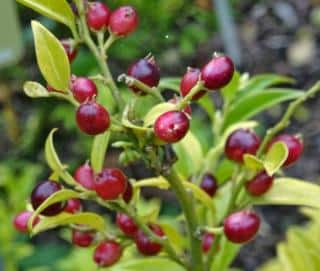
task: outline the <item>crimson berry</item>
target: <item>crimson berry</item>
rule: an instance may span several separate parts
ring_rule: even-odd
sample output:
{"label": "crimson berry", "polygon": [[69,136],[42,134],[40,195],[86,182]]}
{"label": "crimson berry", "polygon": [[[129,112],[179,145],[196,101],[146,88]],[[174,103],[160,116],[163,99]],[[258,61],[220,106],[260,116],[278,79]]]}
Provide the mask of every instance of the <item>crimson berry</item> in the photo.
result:
{"label": "crimson berry", "polygon": [[95,189],[98,195],[105,200],[114,200],[116,199],[123,194],[126,190],[128,182],[127,178],[122,171],[116,168],[106,168],[100,173],[96,176],[95,181]]}
{"label": "crimson berry", "polygon": [[108,27],[111,14],[111,12],[109,8],[104,4],[100,2],[92,2],[91,4],[90,2],[88,9],[87,8],[86,18],[88,26],[93,30],[98,31],[104,28]]}
{"label": "crimson berry", "polygon": [[[150,240],[150,239],[140,228],[136,233],[135,237],[135,241],[137,248],[143,255],[152,256],[157,254],[161,251],[162,247],[160,244]],[[164,236],[164,233],[160,226],[155,224],[150,224],[149,227],[155,234],[161,237]]]}
{"label": "crimson berry", "polygon": [[64,209],[65,212],[71,213],[73,214],[81,211],[82,207],[81,205],[81,201],[79,199],[73,198],[75,199],[70,199],[68,200],[66,205]]}
{"label": "crimson berry", "polygon": [[131,33],[135,30],[138,24],[138,15],[135,9],[131,6],[122,6],[117,9],[111,14],[109,26],[112,33],[118,36],[126,36]]}
{"label": "crimson berry", "polygon": [[60,41],[65,50],[66,53],[71,64],[71,62],[76,58],[78,51],[76,47],[75,49],[74,42],[72,40],[66,39],[64,39]]}
{"label": "crimson berry", "polygon": [[204,66],[201,72],[201,80],[203,80],[205,85],[208,89],[219,89],[227,85],[231,80],[233,76],[234,70],[234,65],[231,59],[227,56],[220,56],[218,57],[214,57],[209,63]]}
{"label": "crimson berry", "polygon": [[200,185],[201,189],[205,191],[208,195],[212,197],[216,192],[218,188],[217,182],[215,177],[211,174],[210,173],[206,173],[203,177]]}
{"label": "crimson berry", "polygon": [[[130,66],[127,72],[128,75],[142,82],[146,85],[150,87],[154,87],[158,86],[160,79],[160,71],[154,59],[155,58],[144,59],[146,58],[142,59],[141,59],[134,63]],[[135,93],[139,93],[141,95],[145,95],[146,93],[136,87],[131,87],[131,88]]]}
{"label": "crimson berry", "polygon": [[75,171],[74,175],[74,179],[80,184],[87,189],[92,190],[94,190],[94,174],[93,170],[88,163],[85,163],[85,164],[81,166]]}
{"label": "crimson berry", "polygon": [[95,238],[95,233],[91,231],[83,231],[75,230],[75,228],[72,232],[72,243],[80,247],[86,247],[90,246],[93,242]]}
{"label": "crimson berry", "polygon": [[259,137],[253,132],[249,130],[243,129],[239,129],[235,131],[228,137],[225,147],[225,153],[228,158],[236,162],[241,163],[243,162],[243,157],[246,153],[254,155],[257,151],[260,145],[261,141]]}
{"label": "crimson berry", "polygon": [[[23,233],[27,233],[28,231],[28,222],[33,213],[29,211],[23,211],[15,216],[13,222],[13,224],[16,230]],[[40,222],[40,219],[37,215],[34,220],[32,225],[34,226]]]}
{"label": "crimson berry", "polygon": [[79,128],[85,133],[91,135],[95,135],[100,134],[104,132],[109,128],[110,124],[110,119],[108,111],[101,105],[93,101],[88,101],[88,102],[81,104],[78,109],[76,113],[76,120]]}
{"label": "crimson berry", "polygon": [[258,173],[254,178],[246,183],[246,189],[249,194],[253,196],[258,196],[262,195],[268,191],[271,187],[273,183],[273,177],[268,175],[265,171],[261,171],[263,172]]}
{"label": "crimson berry", "polygon": [[[199,69],[195,68],[188,68],[187,71],[183,77],[181,82],[180,85],[180,91],[183,97],[185,97],[197,83],[199,81],[201,72],[200,71]],[[201,98],[206,92],[205,90],[202,90],[200,91],[192,97],[192,100],[195,101]]]}
{"label": "crimson berry", "polygon": [[154,125],[154,132],[157,137],[165,142],[169,143],[173,143],[178,141],[180,140],[185,136],[189,129],[189,120],[185,113],[178,111],[169,111],[159,116],[156,121]]}
{"label": "crimson berry", "polygon": [[[189,115],[190,117],[192,113],[192,111],[191,106],[189,105],[187,105],[183,110],[183,112]],[[176,96],[174,97],[167,102],[174,104],[177,104],[182,100],[178,97]]]}
{"label": "crimson berry", "polygon": [[97,94],[97,88],[94,82],[88,78],[84,77],[74,77],[71,81],[71,90],[73,94],[73,95],[78,102],[82,103],[86,101],[92,100]]}
{"label": "crimson berry", "polygon": [[212,233],[205,233],[202,237],[202,251],[205,253],[209,252],[214,241],[215,237],[216,236]]}
{"label": "crimson berry", "polygon": [[232,214],[227,217],[224,222],[224,232],[229,241],[236,243],[244,243],[252,240],[258,231],[260,226],[260,219],[254,212],[250,211],[241,211]]}
{"label": "crimson berry", "polygon": [[133,219],[125,214],[119,213],[116,218],[116,222],[121,231],[126,235],[130,237],[134,237],[137,231],[138,231],[138,227],[133,220]]}
{"label": "crimson berry", "polygon": [[269,149],[274,143],[279,142],[284,142],[288,149],[288,156],[284,164],[286,166],[288,166],[292,164],[297,161],[300,157],[303,151],[304,147],[303,142],[299,137],[292,135],[287,134],[283,134],[278,136],[271,140],[268,147]]}
{"label": "crimson berry", "polygon": [[127,185],[127,186],[125,191],[123,195],[122,196],[123,200],[127,203],[129,203],[131,200],[133,196],[133,190],[132,185],[128,180]]}
{"label": "crimson berry", "polygon": [[117,242],[113,241],[102,241],[96,248],[94,252],[94,257],[93,255],[94,260],[100,268],[101,267],[108,267],[118,262],[122,255],[122,249],[120,245]]}
{"label": "crimson berry", "polygon": [[[48,180],[38,184],[33,190],[31,196],[31,203],[34,210],[35,210],[49,197],[53,194],[63,189],[63,187],[60,183],[53,181]],[[65,202],[59,202],[53,204],[49,206],[41,212],[42,215],[49,216],[54,216],[62,212],[65,206]]]}

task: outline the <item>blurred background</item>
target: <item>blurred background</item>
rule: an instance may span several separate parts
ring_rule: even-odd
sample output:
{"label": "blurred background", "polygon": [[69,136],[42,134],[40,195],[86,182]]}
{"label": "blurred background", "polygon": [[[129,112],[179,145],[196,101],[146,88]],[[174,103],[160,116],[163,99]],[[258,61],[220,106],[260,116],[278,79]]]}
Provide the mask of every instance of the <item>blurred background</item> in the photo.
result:
{"label": "blurred background", "polygon": [[[263,73],[277,73],[293,77],[297,80],[294,87],[306,89],[320,77],[320,0],[295,0],[265,1],[235,0],[231,1],[219,0],[137,0],[125,1],[104,1],[112,8],[128,2],[137,8],[141,19],[139,30],[133,35],[117,43],[110,53],[112,70],[115,76],[125,72],[130,63],[150,52],[154,54],[161,68],[162,76],[182,76],[188,66],[201,66],[208,61],[214,51],[227,53],[236,61],[238,70],[252,74]],[[73,271],[78,258],[63,237],[57,239],[57,233],[52,231],[31,239],[15,232],[10,224],[14,214],[24,208],[26,200],[35,183],[50,174],[45,164],[43,153],[44,140],[52,127],[61,127],[56,143],[58,151],[69,164],[72,169],[87,159],[86,155],[90,147],[91,139],[79,133],[75,126],[73,108],[67,104],[54,100],[31,100],[23,94],[22,87],[24,81],[29,80],[42,81],[36,64],[30,22],[31,18],[39,20],[60,38],[67,38],[70,34],[66,28],[23,7],[14,4],[13,0],[1,0],[0,5],[0,256],[0,270],[11,271]],[[274,256],[276,243],[284,239],[288,225],[305,223],[305,218],[293,207],[264,207],[259,209],[266,222],[261,235],[242,250],[234,265],[242,270],[254,270],[263,263]],[[319,178],[320,128],[319,120],[320,112],[320,98],[311,101],[296,114],[291,132],[302,132],[305,140],[305,150],[303,158],[295,167],[289,170],[290,175],[318,182]],[[72,65],[73,74],[84,75],[96,71],[96,63],[85,48],[81,48],[79,55]],[[281,108],[276,108],[260,117],[268,125],[281,115]],[[12,48],[12,56],[6,52],[6,48]]]}

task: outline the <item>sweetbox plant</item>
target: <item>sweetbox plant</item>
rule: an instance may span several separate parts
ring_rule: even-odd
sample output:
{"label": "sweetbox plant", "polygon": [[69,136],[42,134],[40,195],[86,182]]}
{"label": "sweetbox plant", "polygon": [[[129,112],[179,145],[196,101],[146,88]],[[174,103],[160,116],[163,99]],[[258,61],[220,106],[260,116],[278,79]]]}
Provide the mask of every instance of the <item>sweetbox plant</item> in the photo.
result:
{"label": "sweetbox plant", "polygon": [[[300,180],[285,177],[282,169],[292,165],[299,159],[303,150],[303,136],[283,133],[296,109],[306,100],[320,91],[320,82],[306,91],[272,87],[277,84],[292,83],[291,78],[275,75],[261,75],[250,78],[247,74],[239,75],[231,59],[223,54],[215,53],[203,68],[188,68],[182,78],[162,78],[155,57],[149,54],[145,58],[137,60],[115,81],[108,65],[108,49],[135,31],[139,22],[139,15],[133,6],[121,6],[113,11],[103,3],[77,0],[70,6],[66,0],[45,1],[41,0],[17,0],[22,4],[70,28],[71,37],[59,40],[45,27],[36,21],[32,21],[36,55],[39,68],[48,85],[28,81],[24,86],[25,93],[32,98],[61,98],[74,107],[74,119],[80,132],[92,137],[92,148],[87,161],[79,161],[79,167],[72,175],[55,150],[53,139],[56,128],[51,131],[45,143],[45,157],[52,174],[34,188],[24,211],[15,217],[14,225],[17,230],[35,235],[46,230],[61,226],[70,228],[70,240],[75,246],[87,248],[92,255],[92,261],[101,268],[108,267],[112,270],[162,270],[181,271],[228,270],[241,246],[255,238],[262,224],[261,217],[252,207],[263,204],[302,205],[315,208],[320,208],[320,188],[316,185]],[[145,202],[141,194],[143,187],[153,187],[174,192],[182,213],[173,219],[159,215],[160,200]],[[136,161],[142,161],[153,173],[153,177],[139,180],[127,175],[119,168],[112,168],[105,164],[108,146],[120,149],[119,167],[124,167]],[[70,63],[75,60],[79,46],[86,46],[96,59],[100,72],[86,77],[72,74]],[[260,136],[255,132],[261,124],[251,119],[262,111],[285,101],[292,101],[279,121]],[[108,217],[104,214],[86,211],[82,206],[84,201],[92,201],[116,215]],[[210,95],[214,92],[219,93],[223,99],[223,106],[218,108]],[[199,121],[199,113],[191,111],[190,104],[201,109],[206,115],[205,121]],[[203,140],[199,140],[199,130],[208,131],[209,139],[205,148]],[[163,94],[164,89],[175,93],[166,101]]]}

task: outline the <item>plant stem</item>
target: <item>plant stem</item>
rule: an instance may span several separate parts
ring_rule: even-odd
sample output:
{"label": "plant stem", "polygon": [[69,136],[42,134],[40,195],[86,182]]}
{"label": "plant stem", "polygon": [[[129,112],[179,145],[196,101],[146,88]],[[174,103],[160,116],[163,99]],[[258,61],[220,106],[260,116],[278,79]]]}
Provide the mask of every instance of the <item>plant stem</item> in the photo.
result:
{"label": "plant stem", "polygon": [[196,235],[199,223],[198,222],[198,218],[192,200],[190,200],[190,196],[185,189],[183,185],[183,182],[175,171],[172,169],[171,173],[166,176],[169,182],[179,201],[185,216],[187,224],[191,254],[191,265],[190,270],[195,271],[204,271],[204,267],[202,255],[201,245],[201,241]]}
{"label": "plant stem", "polygon": [[313,96],[319,91],[320,91],[320,81],[318,81],[315,85],[308,90],[304,95],[292,102],[290,104],[285,113],[278,123],[273,127],[267,131],[266,135],[263,140],[257,152],[257,157],[260,157],[262,153],[263,153],[271,139],[279,132],[285,128],[290,124],[290,119],[291,117],[299,106],[303,103],[309,98]]}
{"label": "plant stem", "polygon": [[197,83],[190,91],[176,106],[177,110],[183,110],[188,104],[192,99],[194,95],[195,95],[200,91],[204,89],[204,85],[202,81],[198,81]]}

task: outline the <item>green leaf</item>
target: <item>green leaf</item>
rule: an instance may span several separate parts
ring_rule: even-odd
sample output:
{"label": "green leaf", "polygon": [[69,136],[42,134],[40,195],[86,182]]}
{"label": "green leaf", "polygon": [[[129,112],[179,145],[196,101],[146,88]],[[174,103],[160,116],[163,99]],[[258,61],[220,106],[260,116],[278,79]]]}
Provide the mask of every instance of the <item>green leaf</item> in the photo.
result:
{"label": "green leaf", "polygon": [[146,115],[144,119],[144,127],[148,127],[153,125],[157,118],[161,115],[166,112],[171,111],[176,109],[176,105],[175,105],[172,103],[162,103],[153,107]]}
{"label": "green leaf", "polygon": [[213,101],[211,96],[210,95],[206,95],[197,101],[197,102],[206,112],[212,121],[214,120],[215,109],[215,105]]}
{"label": "green leaf", "polygon": [[161,79],[161,80],[159,84],[158,88],[162,89],[166,89],[173,90],[177,92],[180,92],[180,86],[181,78],[177,77],[169,77]]}
{"label": "green leaf", "polygon": [[214,205],[216,209],[215,217],[214,220],[215,224],[219,225],[223,219],[227,211],[228,206],[232,193],[232,187],[231,182],[229,182],[225,184],[220,188],[219,188],[213,199]]}
{"label": "green leaf", "polygon": [[95,136],[93,142],[91,153],[91,165],[93,169],[96,173],[100,172],[103,168],[104,163],[110,137],[111,133],[108,131],[100,135]]}
{"label": "green leaf", "polygon": [[28,7],[41,14],[68,26],[71,30],[75,32],[76,28],[75,23],[75,17],[73,12],[70,6],[66,0],[53,0],[55,1],[49,0],[17,0],[17,2]]}
{"label": "green leaf", "polygon": [[173,246],[178,252],[178,253],[182,253],[185,248],[186,242],[186,240],[172,224],[174,222],[170,221],[171,222],[169,225],[169,222],[167,223],[159,221],[161,222],[159,223],[161,227],[165,233],[165,235]]}
{"label": "green leaf", "polygon": [[235,71],[232,79],[230,83],[228,83],[228,85],[221,90],[225,103],[229,104],[233,99],[236,95],[237,91],[239,90],[240,82],[240,76],[239,72]]}
{"label": "green leaf", "polygon": [[103,218],[100,216],[94,213],[84,212],[76,214],[62,213],[56,216],[52,217],[43,217],[40,221],[34,228],[32,232],[34,233],[32,234],[37,234],[40,232],[57,227],[58,226],[73,224],[85,225],[89,227],[94,230],[96,230],[100,232],[104,232],[106,229],[106,224]]}
{"label": "green leaf", "polygon": [[35,42],[35,47],[38,65],[43,76],[51,87],[58,90],[63,92],[67,92],[69,87],[70,73],[70,64],[68,58],[64,49],[59,40],[48,30],[37,21],[32,21],[32,28],[34,36]]}
{"label": "green leaf", "polygon": [[138,214],[142,219],[144,221],[147,223],[156,221],[158,218],[161,208],[161,202],[159,199],[155,198],[154,198],[150,200],[146,200],[141,197],[140,197],[138,203],[137,201],[136,209]]}
{"label": "green leaf", "polygon": [[288,156],[288,150],[286,144],[282,142],[278,142],[272,145],[272,146],[267,153],[265,158],[264,161],[264,167],[268,175],[271,176],[273,175],[279,170],[286,160]]}
{"label": "green leaf", "polygon": [[244,157],[244,165],[249,169],[257,171],[260,170],[264,169],[264,165],[263,161],[262,161],[255,156],[250,154],[245,154]]}
{"label": "green leaf", "polygon": [[26,95],[32,98],[49,97],[49,93],[48,93],[47,89],[40,84],[36,82],[28,81],[26,83],[25,81],[23,88]]}
{"label": "green leaf", "polygon": [[226,114],[225,119],[223,125],[223,129],[225,129],[234,123],[248,119],[269,108],[273,106],[282,102],[291,100],[296,99],[302,96],[304,92],[290,89],[267,89],[262,92],[254,92],[250,94],[245,96],[243,99],[239,100],[232,105],[229,110]]}
{"label": "green leaf", "polygon": [[320,186],[305,181],[289,178],[278,178],[275,179],[272,187],[264,196],[252,198],[252,203],[259,205],[296,205],[307,206],[311,207],[320,208]]}
{"label": "green leaf", "polygon": [[156,187],[160,189],[167,189],[171,186],[170,185],[166,179],[162,176],[159,176],[157,177],[142,179],[134,183],[133,185],[135,188],[150,187]]}

